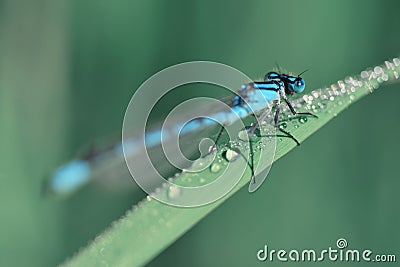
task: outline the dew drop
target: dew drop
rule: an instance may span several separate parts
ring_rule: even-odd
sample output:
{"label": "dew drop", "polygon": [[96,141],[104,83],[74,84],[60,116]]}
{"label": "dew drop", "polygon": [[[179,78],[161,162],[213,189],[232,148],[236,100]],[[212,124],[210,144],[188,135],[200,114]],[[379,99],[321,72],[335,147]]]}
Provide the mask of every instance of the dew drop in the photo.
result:
{"label": "dew drop", "polygon": [[294,128],[297,128],[295,129],[299,128],[299,125],[295,124],[297,125],[294,125]]}
{"label": "dew drop", "polygon": [[369,75],[368,71],[362,71],[361,73],[361,77],[364,79],[368,78],[369,76]]}
{"label": "dew drop", "polygon": [[334,96],[330,96],[329,99],[330,101],[334,101],[335,97],[334,99]]}
{"label": "dew drop", "polygon": [[284,122],[280,124],[279,127],[281,129],[286,129],[287,128],[287,124],[288,123]]}
{"label": "dew drop", "polygon": [[168,198],[170,199],[174,199],[178,198],[181,194],[181,190],[180,187],[179,187],[175,185],[170,185],[172,186],[169,186],[167,193]]}
{"label": "dew drop", "polygon": [[400,59],[399,58],[395,58],[394,57],[393,62],[395,66],[399,66],[400,64]]}
{"label": "dew drop", "polygon": [[306,118],[308,117],[302,116],[297,120],[302,124],[306,123],[308,119]]}
{"label": "dew drop", "polygon": [[235,151],[231,149],[228,149],[224,154],[226,160],[230,162],[233,161],[237,160],[238,159],[240,155]]}
{"label": "dew drop", "polygon": [[238,136],[240,140],[247,140],[248,136],[247,130],[243,129],[244,130],[239,131]]}
{"label": "dew drop", "polygon": [[210,170],[212,173],[216,173],[220,171],[221,167],[219,164],[215,163],[214,163],[210,166]]}

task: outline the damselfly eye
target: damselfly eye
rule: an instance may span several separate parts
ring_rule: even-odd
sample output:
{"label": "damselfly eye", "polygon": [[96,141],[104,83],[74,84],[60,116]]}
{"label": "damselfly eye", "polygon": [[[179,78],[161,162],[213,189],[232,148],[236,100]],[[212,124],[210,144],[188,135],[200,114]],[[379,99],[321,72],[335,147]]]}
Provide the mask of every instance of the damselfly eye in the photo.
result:
{"label": "damselfly eye", "polygon": [[305,83],[304,79],[300,78],[295,82],[295,85],[293,89],[296,93],[301,93],[303,92],[305,87]]}

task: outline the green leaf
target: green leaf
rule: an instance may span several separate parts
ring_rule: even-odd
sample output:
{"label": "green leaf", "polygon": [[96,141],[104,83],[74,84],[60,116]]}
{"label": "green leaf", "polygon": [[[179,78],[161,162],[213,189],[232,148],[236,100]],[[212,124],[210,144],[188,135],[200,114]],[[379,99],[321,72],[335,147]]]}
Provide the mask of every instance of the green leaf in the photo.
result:
{"label": "green leaf", "polygon": [[[140,266],[146,264],[218,206],[244,186],[248,186],[251,176],[249,167],[240,182],[224,197],[210,204],[194,208],[183,208],[171,206],[158,202],[149,196],[131,209],[124,217],[113,223],[112,227],[97,237],[88,247],[83,249],[71,259],[65,263],[65,266],[97,266],[101,265],[118,266]],[[389,61],[385,61],[384,65],[369,69],[354,77],[349,77],[337,82],[330,87],[313,91],[298,98],[292,100],[299,111],[308,110],[318,115],[318,119],[300,116],[291,116],[287,110],[283,112],[283,117],[280,124],[301,142],[345,109],[362,97],[369,94],[381,86],[399,80],[400,64],[399,57]],[[194,186],[198,182],[199,176],[207,180],[215,179],[215,170],[210,168],[195,174],[185,172],[176,177],[175,182],[187,186]],[[278,138],[274,162],[279,159],[291,150],[297,146],[290,138]],[[166,194],[172,197],[180,197],[175,188],[166,186],[159,189],[156,194]],[[255,150],[254,154],[255,164],[260,151]],[[261,168],[266,168],[266,163],[259,162]],[[267,182],[262,186],[268,186]]]}

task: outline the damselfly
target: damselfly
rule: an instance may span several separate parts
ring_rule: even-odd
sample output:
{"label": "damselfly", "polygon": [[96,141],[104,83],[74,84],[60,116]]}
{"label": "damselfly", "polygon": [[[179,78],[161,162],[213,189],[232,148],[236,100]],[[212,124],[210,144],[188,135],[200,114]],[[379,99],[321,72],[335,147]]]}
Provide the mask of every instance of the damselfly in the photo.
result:
{"label": "damselfly", "polygon": [[[246,128],[249,136],[252,136],[259,127],[259,122],[264,120],[272,109],[266,107],[266,102],[275,104],[275,112],[273,122],[275,128],[281,132],[287,137],[292,139],[298,145],[300,144],[296,138],[288,132],[278,126],[279,122],[279,116],[281,109],[281,99],[283,99],[288,106],[292,114],[296,115],[305,115],[318,117],[308,112],[297,112],[286,96],[296,93],[302,93],[305,87],[305,81],[300,75],[294,76],[277,72],[268,72],[265,76],[264,81],[256,81],[244,85],[237,91],[235,96],[230,100],[230,110],[211,113],[207,118],[200,118],[186,123],[184,127],[178,123],[177,125],[163,132],[159,129],[147,132],[145,136],[146,146],[150,148],[160,145],[161,141],[166,139],[170,136],[178,134],[186,135],[200,130],[205,127],[215,126],[217,121],[221,124],[221,128],[216,138],[216,140],[211,150],[215,149],[217,143],[220,139],[225,127],[233,123],[239,118],[244,118],[251,115],[257,117],[257,122]],[[83,159],[74,160],[62,166],[55,171],[50,180],[49,187],[52,192],[59,193],[67,193],[88,182],[94,171],[106,162],[116,157],[123,158],[121,142],[115,145],[99,153],[93,153]],[[249,166],[252,174],[251,185],[249,191],[255,191],[261,184],[265,180],[255,181],[253,154],[250,152]],[[135,138],[131,138],[128,142],[129,148],[129,153],[133,155],[141,153],[135,150],[136,142]],[[250,138],[249,143],[250,151],[253,151],[252,142]]]}

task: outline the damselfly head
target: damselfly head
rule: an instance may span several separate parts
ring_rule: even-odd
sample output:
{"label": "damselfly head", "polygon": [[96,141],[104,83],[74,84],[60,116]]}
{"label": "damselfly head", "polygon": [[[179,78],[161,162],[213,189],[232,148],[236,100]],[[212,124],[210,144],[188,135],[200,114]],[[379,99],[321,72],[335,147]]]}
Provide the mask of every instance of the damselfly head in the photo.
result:
{"label": "damselfly head", "polygon": [[301,93],[303,92],[305,87],[305,83],[304,79],[300,76],[308,70],[306,70],[295,76],[293,75],[280,73],[275,71],[269,72],[265,75],[265,81],[268,81],[273,80],[282,82],[285,86],[285,92],[289,95],[293,94],[294,93]]}
{"label": "damselfly head", "polygon": [[297,77],[289,76],[287,79],[288,83],[287,83],[289,88],[288,89],[293,92],[297,93],[301,93],[304,91],[305,87],[305,82],[303,78],[299,77]]}

